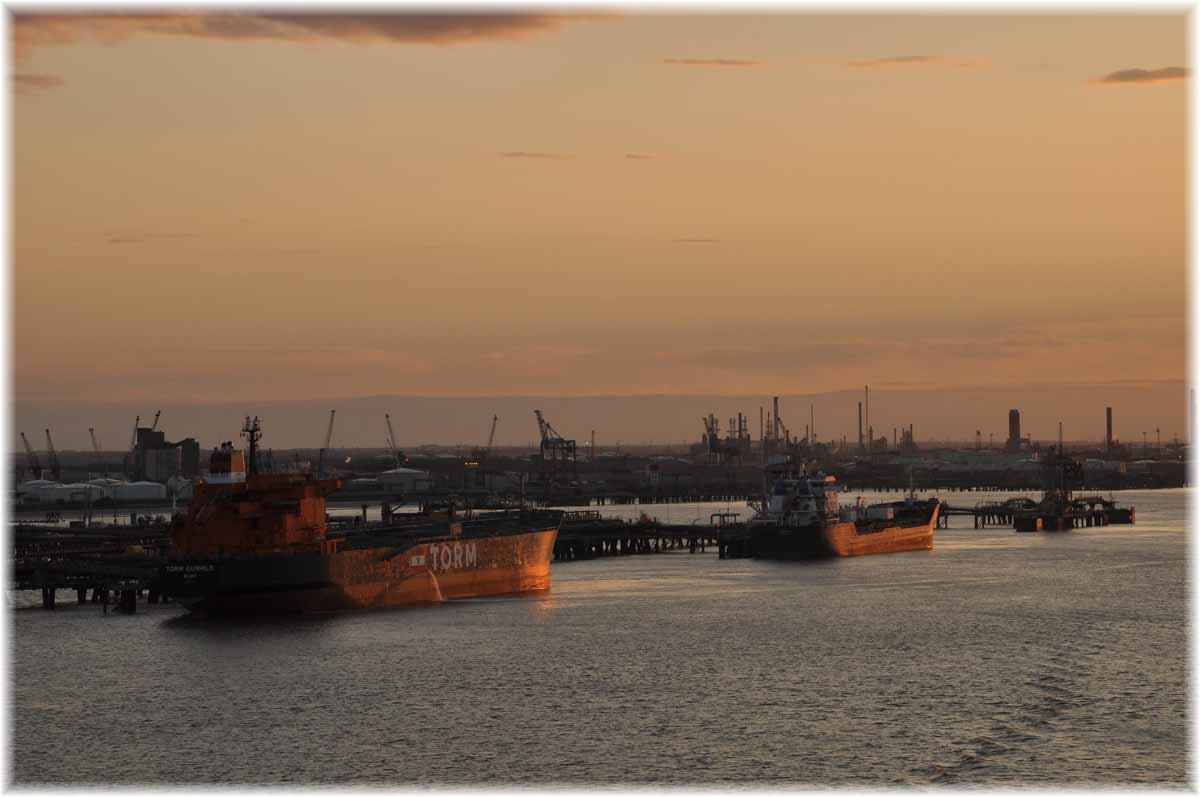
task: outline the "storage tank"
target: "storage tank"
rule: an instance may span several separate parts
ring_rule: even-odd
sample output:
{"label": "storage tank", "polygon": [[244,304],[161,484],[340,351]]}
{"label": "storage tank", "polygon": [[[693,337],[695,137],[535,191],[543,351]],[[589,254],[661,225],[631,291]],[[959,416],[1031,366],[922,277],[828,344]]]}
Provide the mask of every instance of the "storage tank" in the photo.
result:
{"label": "storage tank", "polygon": [[16,488],[19,501],[23,503],[45,503],[51,500],[52,489],[62,485],[58,482],[42,479],[32,479],[21,484]]}
{"label": "storage tank", "polygon": [[382,472],[379,476],[379,483],[386,489],[398,492],[415,492],[428,489],[430,482],[428,472],[409,468],[397,468]]}
{"label": "storage tank", "polygon": [[99,487],[104,492],[104,496],[110,498],[114,498],[114,491],[116,487],[125,483],[121,480],[117,479],[100,477],[88,480],[87,484]]}
{"label": "storage tank", "polygon": [[56,485],[47,489],[47,503],[84,503],[90,494],[90,500],[94,501],[104,496],[104,490],[99,486],[83,483],[69,483]]}
{"label": "storage tank", "polygon": [[114,488],[114,500],[125,503],[130,503],[163,500],[167,499],[167,489],[165,485],[160,483],[144,481],[138,481],[120,485]]}

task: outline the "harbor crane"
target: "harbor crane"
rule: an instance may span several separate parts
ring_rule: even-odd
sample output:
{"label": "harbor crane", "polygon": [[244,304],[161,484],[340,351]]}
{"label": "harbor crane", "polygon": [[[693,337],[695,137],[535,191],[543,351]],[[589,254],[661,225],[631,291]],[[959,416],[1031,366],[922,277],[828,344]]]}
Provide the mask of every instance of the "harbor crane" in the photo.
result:
{"label": "harbor crane", "polygon": [[489,456],[493,446],[498,419],[498,415],[493,415],[491,428],[486,445],[482,448],[478,447],[472,449],[472,461],[476,463],[480,463]]}
{"label": "harbor crane", "polygon": [[401,466],[400,457],[392,424],[390,420],[390,415],[385,412],[385,418],[388,434],[388,441],[391,454],[394,461],[394,465],[398,468]]}
{"label": "harbor crane", "polygon": [[151,427],[151,431],[156,431],[159,420],[161,414],[161,410],[157,410],[155,414],[153,422]]}
{"label": "harbor crane", "polygon": [[50,469],[55,482],[61,480],[61,467],[52,441],[50,429],[46,427],[45,434],[47,443]]}
{"label": "harbor crane", "polygon": [[104,474],[104,478],[108,478],[107,469],[103,464],[103,459],[99,442],[95,434],[94,428],[89,427],[89,433],[96,459],[97,470],[103,469]]}
{"label": "harbor crane", "polygon": [[573,461],[576,455],[576,441],[564,439],[544,417],[541,410],[534,410],[538,422],[541,441],[540,446],[540,452],[543,460],[550,461],[565,460],[569,457]]}
{"label": "harbor crane", "polygon": [[336,410],[331,410],[330,413],[327,431],[323,447],[319,450],[317,468],[317,478],[323,478],[323,465],[326,452],[330,447]]}
{"label": "harbor crane", "polygon": [[140,422],[140,415],[136,415],[128,451],[126,455],[125,470],[127,475],[132,476],[135,468],[135,456],[137,440],[137,432]]}
{"label": "harbor crane", "polygon": [[485,456],[489,455],[493,446],[495,433],[498,420],[498,415],[494,415],[488,441],[484,452]]}
{"label": "harbor crane", "polygon": [[41,463],[36,453],[29,442],[24,432],[21,432],[21,436],[27,455],[27,466],[32,475],[33,480],[42,478],[42,468]]}
{"label": "harbor crane", "polygon": [[569,459],[573,473],[577,474],[576,441],[563,438],[545,418],[540,409],[534,411],[538,422],[541,439],[540,444],[540,454],[543,462],[551,462],[551,471],[546,486],[547,499],[552,494],[553,485],[557,482],[560,463],[566,464]]}

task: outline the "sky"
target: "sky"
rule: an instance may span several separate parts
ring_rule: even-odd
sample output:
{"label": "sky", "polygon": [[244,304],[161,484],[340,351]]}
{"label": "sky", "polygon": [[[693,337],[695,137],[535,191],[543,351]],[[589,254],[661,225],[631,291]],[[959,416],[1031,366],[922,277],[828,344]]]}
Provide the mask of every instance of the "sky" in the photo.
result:
{"label": "sky", "polygon": [[553,13],[268,16],[249,12],[141,15],[17,15],[11,24],[13,385],[17,427],[45,423],[39,407],[197,405],[381,396],[504,396],[797,395],[860,389],[865,383],[920,390],[1178,382],[1165,405],[1156,389],[1128,408],[1178,430],[1186,417],[1186,17],[1182,14],[905,14]]}

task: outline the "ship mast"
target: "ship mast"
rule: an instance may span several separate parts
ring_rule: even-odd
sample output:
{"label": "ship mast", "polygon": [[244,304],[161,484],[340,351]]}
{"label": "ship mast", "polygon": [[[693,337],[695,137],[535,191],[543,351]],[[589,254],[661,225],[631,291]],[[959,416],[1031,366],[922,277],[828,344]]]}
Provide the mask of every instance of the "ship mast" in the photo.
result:
{"label": "ship mast", "polygon": [[247,477],[257,474],[257,443],[262,435],[259,418],[256,416],[252,419],[246,415],[244,425],[241,431],[241,436],[247,439],[248,443],[248,454],[246,466]]}

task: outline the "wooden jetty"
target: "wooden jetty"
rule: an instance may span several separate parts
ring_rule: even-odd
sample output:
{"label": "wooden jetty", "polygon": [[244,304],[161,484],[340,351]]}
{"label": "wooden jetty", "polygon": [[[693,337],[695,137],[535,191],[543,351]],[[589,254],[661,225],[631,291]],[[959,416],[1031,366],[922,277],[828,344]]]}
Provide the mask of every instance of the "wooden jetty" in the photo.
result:
{"label": "wooden jetty", "polygon": [[605,518],[597,511],[565,512],[554,547],[554,560],[561,562],[595,558],[602,556],[619,556],[687,549],[690,553],[705,552],[707,548],[718,544],[718,528],[714,526],[664,524],[644,516],[635,521]]}
{"label": "wooden jetty", "polygon": [[100,604],[106,611],[111,598],[116,601],[118,611],[133,613],[137,600],[144,592],[150,604],[166,598],[154,591],[159,561],[170,543],[166,527],[103,527],[63,529],[21,525],[14,528],[14,544],[10,575],[10,588],[21,590],[41,590],[43,608],[54,609],[58,589],[75,590],[78,604],[87,603],[89,590],[91,603]]}

